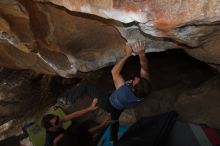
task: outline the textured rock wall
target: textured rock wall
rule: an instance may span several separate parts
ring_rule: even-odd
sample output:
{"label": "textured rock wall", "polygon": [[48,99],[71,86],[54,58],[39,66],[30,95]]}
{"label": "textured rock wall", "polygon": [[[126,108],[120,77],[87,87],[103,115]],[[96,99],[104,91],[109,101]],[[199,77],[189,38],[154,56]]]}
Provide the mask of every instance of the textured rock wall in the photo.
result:
{"label": "textured rock wall", "polygon": [[25,69],[31,69],[39,73],[54,74],[58,74],[65,77],[70,77],[79,71],[84,72],[93,71],[116,62],[123,54],[123,49],[126,41],[131,44],[139,40],[145,40],[147,43],[146,48],[146,52],[156,52],[174,48],[183,49],[195,58],[206,62],[219,70],[220,46],[218,42],[220,30],[220,4],[219,0],[187,0],[108,0],[103,1],[95,0],[67,0],[63,1],[57,0],[2,0],[0,3],[0,41],[1,47],[0,66]]}
{"label": "textured rock wall", "polygon": [[[41,73],[58,74],[67,77],[75,74],[78,70],[84,72],[92,71],[113,63],[123,54],[123,49],[124,41],[115,27],[95,19],[91,19],[89,15],[82,15],[78,13],[71,13],[62,8],[60,8],[46,4],[40,4],[29,1],[20,1],[20,3],[13,1],[15,2],[5,2],[5,5],[1,4],[6,10],[2,9],[2,23],[5,29],[1,31],[3,37],[1,40],[2,43],[1,48],[3,53],[1,53],[1,66],[16,68],[32,69]],[[16,13],[21,13],[20,16],[15,15],[14,18],[11,18],[14,13],[9,15],[6,9],[12,9],[14,5]],[[16,44],[21,44],[26,48],[24,49]],[[6,23],[9,19],[11,23]],[[20,11],[22,7],[23,11]],[[22,57],[23,63],[21,60]],[[20,63],[20,65],[16,64]]]}

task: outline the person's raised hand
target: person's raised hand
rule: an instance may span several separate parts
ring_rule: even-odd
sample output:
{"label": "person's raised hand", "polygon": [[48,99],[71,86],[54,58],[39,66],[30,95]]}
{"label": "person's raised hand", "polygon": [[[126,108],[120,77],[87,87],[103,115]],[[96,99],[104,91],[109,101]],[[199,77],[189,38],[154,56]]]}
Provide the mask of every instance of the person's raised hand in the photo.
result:
{"label": "person's raised hand", "polygon": [[97,104],[98,102],[98,98],[94,98],[89,108],[92,110],[96,110],[98,108]]}
{"label": "person's raised hand", "polygon": [[145,52],[145,46],[146,42],[144,41],[140,41],[140,40],[136,42],[132,47],[133,51],[137,54],[144,54]]}

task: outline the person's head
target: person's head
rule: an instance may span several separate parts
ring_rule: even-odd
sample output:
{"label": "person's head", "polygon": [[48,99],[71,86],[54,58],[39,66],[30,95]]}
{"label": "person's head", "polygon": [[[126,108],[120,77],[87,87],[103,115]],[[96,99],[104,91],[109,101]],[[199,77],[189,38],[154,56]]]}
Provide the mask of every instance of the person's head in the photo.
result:
{"label": "person's head", "polygon": [[55,130],[61,127],[59,116],[57,116],[52,114],[48,114],[46,115],[42,118],[42,119],[41,123],[44,128],[48,131],[57,131]]}
{"label": "person's head", "polygon": [[135,76],[132,81],[133,89],[134,89],[134,93],[137,97],[141,98],[145,98],[149,93],[150,95],[151,87],[149,81],[148,81],[144,78]]}

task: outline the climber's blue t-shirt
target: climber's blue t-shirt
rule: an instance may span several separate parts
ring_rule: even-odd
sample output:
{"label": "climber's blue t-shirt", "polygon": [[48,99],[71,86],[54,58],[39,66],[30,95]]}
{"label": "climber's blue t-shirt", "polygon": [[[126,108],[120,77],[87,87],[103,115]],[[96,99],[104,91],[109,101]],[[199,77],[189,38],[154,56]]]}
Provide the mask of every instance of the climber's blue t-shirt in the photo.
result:
{"label": "climber's blue t-shirt", "polygon": [[115,108],[119,110],[122,110],[126,108],[131,107],[135,105],[141,101],[142,99],[137,97],[132,90],[132,84],[128,83],[126,83],[119,88],[113,92],[109,98],[111,105]]}

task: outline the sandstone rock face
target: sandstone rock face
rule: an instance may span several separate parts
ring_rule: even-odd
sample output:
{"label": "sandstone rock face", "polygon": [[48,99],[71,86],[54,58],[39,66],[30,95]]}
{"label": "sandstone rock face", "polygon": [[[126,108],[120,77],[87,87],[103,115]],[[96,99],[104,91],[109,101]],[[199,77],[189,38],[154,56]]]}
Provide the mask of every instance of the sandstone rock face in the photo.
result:
{"label": "sandstone rock face", "polygon": [[[3,0],[2,5],[5,9],[1,9],[3,14],[1,26],[5,29],[1,31],[1,44],[3,44],[1,48],[3,53],[1,53],[1,66],[22,68],[25,69],[32,69],[40,73],[57,74],[66,77],[73,75],[78,71],[86,72],[99,69],[100,68],[113,63],[123,54],[123,49],[124,41],[115,27],[95,19],[91,19],[90,16],[72,13],[60,8],[46,4],[37,4],[30,1],[20,1],[20,3],[13,1],[7,2]],[[16,6],[17,7],[14,11],[21,15],[7,14],[7,9],[12,9]],[[20,63],[23,58],[23,65]],[[12,19],[10,15],[15,15]],[[14,48],[14,52],[10,51]],[[18,61],[21,65],[18,66]],[[8,21],[11,21],[10,25]]]}
{"label": "sandstone rock face", "polygon": [[210,65],[216,68],[220,71],[220,65],[219,67],[220,58],[219,54],[220,54],[220,37],[220,33],[218,30],[217,32],[213,32],[209,39],[208,37],[199,48],[195,49],[186,50],[186,52],[190,54],[192,56],[202,61],[204,61]]}
{"label": "sandstone rock face", "polygon": [[[175,110],[180,113],[181,113],[181,118],[186,119],[189,121],[197,123],[206,123],[210,126],[213,127],[220,128],[219,124],[220,120],[214,118],[217,117],[216,112],[220,110],[218,103],[219,97],[219,91],[218,86],[219,88],[220,84],[219,76],[216,76],[203,84],[198,88],[190,91],[186,93],[182,93],[175,104]],[[185,108],[188,107],[187,109]],[[194,112],[189,112],[192,111]]]}
{"label": "sandstone rock face", "polygon": [[80,72],[84,72],[93,71],[116,62],[123,54],[123,49],[127,40],[131,44],[139,40],[145,40],[147,43],[146,48],[146,52],[154,52],[177,48],[186,50],[190,55],[208,63],[219,70],[220,47],[217,41],[219,37],[220,4],[219,0],[198,0],[194,1],[176,0],[108,0],[104,1],[94,0],[67,0],[63,1],[57,0],[2,0],[0,3],[0,42],[1,46],[0,65],[7,67],[25,69],[31,69],[39,73],[56,74],[66,77],[70,77]]}
{"label": "sandstone rock face", "polygon": [[187,24],[194,23],[198,24],[214,22],[219,20],[219,12],[220,8],[218,0],[210,0],[206,1],[200,0],[195,1],[173,0],[163,0],[165,1],[159,0],[155,1],[151,0],[108,0],[104,1],[94,0],[81,0],[77,1],[71,0],[62,1],[56,0],[34,0],[37,1],[45,2],[47,1],[64,7],[72,11],[78,11],[86,13],[94,14],[103,17],[108,18],[112,18],[119,21],[126,23],[130,22],[135,21],[143,23],[147,23],[155,25],[157,28],[162,29],[173,28]]}

